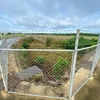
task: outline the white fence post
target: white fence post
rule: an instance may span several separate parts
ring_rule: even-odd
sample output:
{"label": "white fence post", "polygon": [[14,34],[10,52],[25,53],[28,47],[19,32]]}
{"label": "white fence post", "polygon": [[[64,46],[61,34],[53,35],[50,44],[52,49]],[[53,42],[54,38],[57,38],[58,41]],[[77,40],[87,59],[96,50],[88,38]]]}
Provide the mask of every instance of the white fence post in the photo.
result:
{"label": "white fence post", "polygon": [[72,63],[71,72],[70,81],[69,94],[69,98],[67,99],[71,100],[72,96],[73,87],[74,81],[75,69],[76,65],[77,53],[78,45],[79,39],[80,29],[77,29],[76,39],[75,48],[74,52],[73,53]]}
{"label": "white fence post", "polygon": [[99,39],[98,44],[99,46],[98,49],[99,47],[98,52],[98,61],[100,58],[100,32],[99,34]]}
{"label": "white fence post", "polygon": [[[8,50],[5,51],[5,57],[6,55],[5,60],[5,64],[6,62],[5,67],[5,68],[6,74],[5,72],[6,79],[5,77],[6,87],[6,92],[8,92]],[[7,40],[5,38],[5,46],[7,49]]]}
{"label": "white fence post", "polygon": [[91,70],[90,74],[90,78],[92,75],[94,70],[99,59],[100,47],[100,35],[99,33],[98,45],[97,45],[95,54],[94,59]]}
{"label": "white fence post", "polygon": [[[6,93],[8,90],[8,77],[7,79],[8,75],[8,51],[4,51],[6,50],[2,51],[1,50],[0,57],[1,57],[0,68],[3,81],[3,82],[5,89]],[[1,49],[2,48],[8,49],[7,48],[6,40],[4,40],[1,45]]]}

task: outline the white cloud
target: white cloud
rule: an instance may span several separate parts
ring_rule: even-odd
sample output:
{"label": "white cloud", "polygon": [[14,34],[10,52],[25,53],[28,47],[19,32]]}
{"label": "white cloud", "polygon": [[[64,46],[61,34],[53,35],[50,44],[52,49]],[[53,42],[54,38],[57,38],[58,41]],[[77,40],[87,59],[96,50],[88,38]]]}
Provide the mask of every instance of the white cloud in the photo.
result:
{"label": "white cloud", "polygon": [[84,28],[89,28],[93,29],[98,28],[100,27],[100,18],[99,20],[100,11],[99,13],[100,5],[99,7],[100,1],[98,0],[97,1],[97,2],[89,0],[88,1],[84,0],[78,1],[80,0],[8,0],[0,0],[0,5],[1,3],[0,10],[0,30],[3,29],[20,29],[25,30],[42,29],[67,29]]}

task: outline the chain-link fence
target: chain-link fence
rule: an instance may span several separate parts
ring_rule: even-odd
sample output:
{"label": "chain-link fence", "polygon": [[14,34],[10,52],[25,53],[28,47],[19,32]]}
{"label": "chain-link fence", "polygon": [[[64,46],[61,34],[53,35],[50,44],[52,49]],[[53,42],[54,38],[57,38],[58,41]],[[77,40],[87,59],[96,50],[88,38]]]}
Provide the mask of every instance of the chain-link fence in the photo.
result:
{"label": "chain-link fence", "polygon": [[85,49],[83,50],[79,50],[77,54],[76,64],[75,71],[74,79],[73,88],[73,92],[72,93],[73,95],[76,94],[78,89],[80,89],[83,84],[88,80],[90,76],[90,72],[91,72],[94,59],[96,50],[96,47],[92,47],[92,48]]}
{"label": "chain-link fence", "polygon": [[[76,36],[70,36],[69,43],[64,41],[65,42],[61,41],[61,36],[57,41],[53,41],[57,38],[56,37],[52,39],[52,38],[41,37],[39,38],[35,35],[34,44],[28,46],[27,42],[31,43],[32,40],[33,42],[33,36],[26,36],[28,38],[24,39],[26,37],[25,36],[19,39],[19,41],[17,37],[16,43],[9,49],[4,49],[8,47],[6,47],[6,41],[2,43],[1,47],[0,56],[1,67],[2,76],[4,80],[5,88],[11,93],[23,94],[36,96],[49,97],[65,98],[69,99],[76,94],[79,89],[85,84],[92,74],[100,57],[99,55],[100,53],[100,35],[99,37],[98,44],[94,44],[98,42],[94,40],[89,41],[86,39],[83,41],[83,37],[81,36],[80,38],[79,34],[79,30],[78,29]],[[51,40],[53,44],[49,44]],[[93,41],[91,46],[90,42]],[[62,43],[62,45],[59,44]]]}
{"label": "chain-link fence", "polygon": [[[8,51],[6,50],[0,50],[0,69],[1,75],[3,80],[4,86],[6,91],[8,91],[8,84],[7,86],[8,80],[8,69],[7,71],[8,67]],[[1,47],[0,45],[0,49],[2,48],[6,49],[7,47],[6,40],[5,38],[2,42]]]}
{"label": "chain-link fence", "polygon": [[[69,80],[70,76],[71,68],[72,56],[72,52],[68,52],[64,50],[60,51],[61,50],[54,51],[50,50],[52,51],[29,51],[25,50],[23,51],[17,50],[19,51],[9,51],[8,58],[9,58],[8,63],[9,67],[8,68],[9,72],[8,77],[8,91],[13,92],[15,92],[40,95],[51,96],[65,97],[68,96],[68,91],[65,87],[64,87]],[[67,91],[65,94],[64,91],[65,90]]]}

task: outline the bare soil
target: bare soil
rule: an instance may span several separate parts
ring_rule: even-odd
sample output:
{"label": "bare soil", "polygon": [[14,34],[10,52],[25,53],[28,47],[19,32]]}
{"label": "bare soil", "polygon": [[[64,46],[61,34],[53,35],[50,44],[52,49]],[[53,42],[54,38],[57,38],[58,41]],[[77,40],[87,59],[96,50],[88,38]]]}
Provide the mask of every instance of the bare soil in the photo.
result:
{"label": "bare soil", "polygon": [[97,76],[92,76],[94,77],[93,80],[89,80],[85,86],[76,94],[75,99],[78,100],[100,100],[100,75],[95,75]]}
{"label": "bare soil", "polygon": [[[46,40],[47,37],[50,37],[56,40],[67,40],[72,38],[76,36],[74,35],[68,35],[70,36],[66,35],[32,35],[35,36],[43,40]],[[93,39],[91,38],[98,39],[98,36],[93,36],[95,37],[91,36],[82,36],[87,39]]]}
{"label": "bare soil", "polygon": [[14,53],[9,53],[8,57],[10,58],[8,60],[9,64],[8,62],[9,67],[8,68],[9,72],[18,72],[18,68],[16,62],[15,56]]}
{"label": "bare soil", "polygon": [[9,94],[7,93],[3,90],[1,91],[0,92],[0,100],[64,100],[62,99],[57,99],[47,98],[39,97],[27,96],[17,95],[13,94]]}
{"label": "bare soil", "polygon": [[49,37],[54,39],[55,40],[66,40],[70,39],[74,37],[74,35],[69,36],[57,35],[59,36],[55,35],[35,35],[35,37],[37,37],[41,39],[42,40],[46,41],[46,38]]}
{"label": "bare soil", "polygon": [[[94,75],[94,76],[93,80],[89,80],[85,85],[86,86],[82,86],[84,87],[75,95],[75,99],[78,100],[100,100],[100,75]],[[8,94],[3,90],[4,91],[0,91],[0,100],[63,100],[61,99],[52,99],[46,98],[36,97],[24,96],[18,95]]]}
{"label": "bare soil", "polygon": [[2,77],[0,73],[0,82],[2,79]]}
{"label": "bare soil", "polygon": [[93,78],[90,79],[83,87],[76,95],[75,98],[77,100],[100,100],[100,59],[99,61],[96,68],[94,73]]}

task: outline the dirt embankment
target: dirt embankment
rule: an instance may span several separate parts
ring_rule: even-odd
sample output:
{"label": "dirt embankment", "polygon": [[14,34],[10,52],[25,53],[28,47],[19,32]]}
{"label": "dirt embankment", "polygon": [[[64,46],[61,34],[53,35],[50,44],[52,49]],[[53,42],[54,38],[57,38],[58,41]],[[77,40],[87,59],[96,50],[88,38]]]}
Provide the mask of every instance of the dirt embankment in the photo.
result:
{"label": "dirt embankment", "polygon": [[90,79],[80,91],[76,94],[75,99],[78,100],[100,100],[100,59],[99,61],[96,68],[94,73],[93,78]]}
{"label": "dirt embankment", "polygon": [[8,57],[9,57],[8,63],[9,61],[8,65],[9,65],[8,71],[9,69],[9,73],[10,71],[14,72],[18,72],[18,68],[16,62],[15,55],[13,53],[9,53]]}
{"label": "dirt embankment", "polygon": [[85,86],[76,94],[75,99],[78,100],[100,100],[100,75],[95,75],[97,76],[94,76],[93,80],[89,80]]}
{"label": "dirt embankment", "polygon": [[18,95],[10,94],[6,93],[3,89],[1,92],[0,90],[0,100],[64,100],[62,99],[58,99],[46,98],[40,97],[26,96]]}
{"label": "dirt embankment", "polygon": [[0,73],[0,82],[2,79],[2,77]]}

